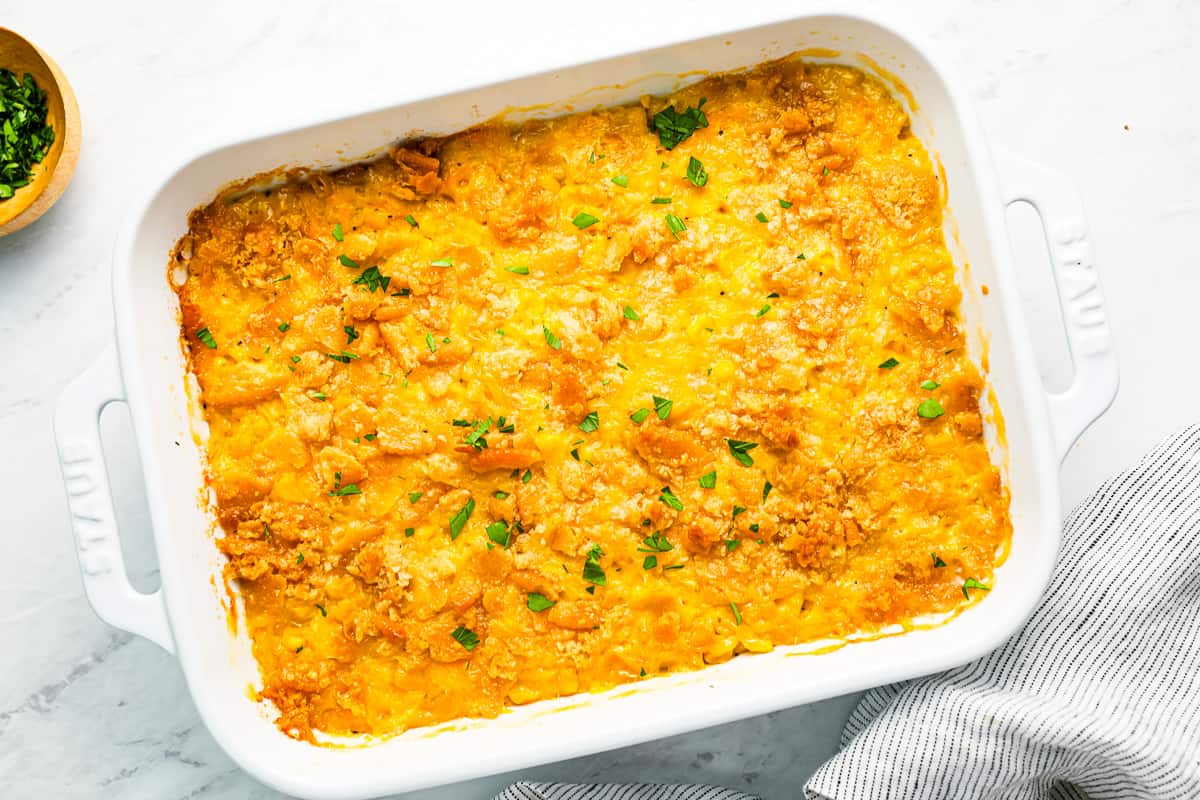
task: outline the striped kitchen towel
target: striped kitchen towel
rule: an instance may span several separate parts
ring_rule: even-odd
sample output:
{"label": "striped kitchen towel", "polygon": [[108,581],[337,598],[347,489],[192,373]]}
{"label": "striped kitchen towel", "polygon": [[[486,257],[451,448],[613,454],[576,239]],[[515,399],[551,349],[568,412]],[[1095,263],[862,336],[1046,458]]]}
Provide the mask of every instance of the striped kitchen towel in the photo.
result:
{"label": "striped kitchen towel", "polygon": [[[1025,627],[996,652],[956,670],[870,691],[854,711],[843,734],[843,749],[815,773],[803,791],[807,800],[928,799],[1047,800],[1195,800],[1200,797],[1200,426],[1194,426],[1162,443],[1135,467],[1106,482],[1071,514],[1066,525],[1065,544],[1051,588]],[[499,796],[506,800],[746,800],[746,794],[719,788],[641,785],[588,787],[518,783]]]}

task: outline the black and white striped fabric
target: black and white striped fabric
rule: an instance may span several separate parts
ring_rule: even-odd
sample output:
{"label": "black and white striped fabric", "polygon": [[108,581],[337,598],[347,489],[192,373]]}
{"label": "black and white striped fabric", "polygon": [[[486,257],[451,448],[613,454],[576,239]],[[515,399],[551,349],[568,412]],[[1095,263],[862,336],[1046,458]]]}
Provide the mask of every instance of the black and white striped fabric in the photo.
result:
{"label": "black and white striped fabric", "polygon": [[[803,789],[806,800],[865,800],[869,798],[1005,800],[1195,800],[1200,798],[1200,425],[1163,442],[1138,465],[1105,483],[1070,515],[1066,525],[1065,544],[1051,589],[1025,627],[996,652],[967,666],[916,681],[882,687],[868,693],[853,713],[843,734],[843,750],[819,769]],[[498,800],[749,800],[749,795],[721,788],[649,785],[591,786],[516,784]]]}

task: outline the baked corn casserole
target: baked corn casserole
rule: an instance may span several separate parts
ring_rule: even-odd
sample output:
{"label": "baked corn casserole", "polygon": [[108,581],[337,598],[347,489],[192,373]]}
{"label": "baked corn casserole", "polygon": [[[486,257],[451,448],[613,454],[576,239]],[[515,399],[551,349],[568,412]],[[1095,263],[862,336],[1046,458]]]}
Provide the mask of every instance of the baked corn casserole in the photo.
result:
{"label": "baked corn casserole", "polygon": [[902,108],[879,81],[856,69],[790,59],[702,80],[669,96],[519,125],[496,121],[450,136],[405,142],[372,163],[288,177],[273,189],[234,188],[195,213],[173,256],[186,350],[208,431],[203,446],[227,578],[239,591],[265,698],[290,736],[388,734],[461,717],[492,717],[508,707],[701,667],[782,645],[882,631],[974,602],[986,591],[1011,534],[1007,493],[985,447],[980,409],[981,376],[966,355],[955,268],[942,234],[942,187]]}

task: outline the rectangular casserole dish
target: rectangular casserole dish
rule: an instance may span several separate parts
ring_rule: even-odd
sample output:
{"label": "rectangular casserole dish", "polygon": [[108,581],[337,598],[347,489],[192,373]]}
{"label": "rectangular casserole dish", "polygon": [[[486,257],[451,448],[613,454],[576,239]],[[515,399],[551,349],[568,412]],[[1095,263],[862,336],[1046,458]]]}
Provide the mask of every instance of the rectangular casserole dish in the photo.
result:
{"label": "rectangular casserole dish", "polygon": [[[1000,159],[1006,187],[999,185],[969,107],[925,47],[870,18],[843,12],[807,15],[388,107],[215,149],[171,169],[134,210],[119,237],[113,270],[117,344],[66,389],[56,414],[56,433],[88,599],[106,622],[151,639],[178,657],[199,712],[224,750],[257,779],[290,794],[315,798],[356,798],[419,789],[645,741],[958,666],[996,647],[1027,618],[1048,582],[1061,535],[1058,464],[1078,435],[1109,406],[1118,386],[1115,360],[1078,199],[1055,173],[1011,157]],[[1013,542],[987,599],[944,624],[832,648],[819,642],[741,658],[694,673],[671,675],[612,690],[518,707],[494,720],[461,720],[357,747],[316,747],[284,736],[246,689],[259,678],[245,635],[231,635],[222,601],[221,558],[212,543],[193,400],[178,339],[178,302],[165,276],[168,252],[187,226],[187,214],[231,182],[281,167],[326,167],[369,156],[400,138],[453,132],[514,108],[537,108],[514,116],[549,115],[660,94],[705,73],[742,68],[800,50],[810,60],[852,64],[880,77],[907,106],[915,132],[938,163],[946,194],[946,239],[958,267],[969,346],[987,381],[985,420],[991,451],[1012,493]],[[1041,212],[1075,366],[1074,383],[1062,394],[1044,393],[1021,314],[1005,236],[1005,205],[1027,199]],[[98,432],[99,411],[114,399],[128,401],[142,458],[163,588],[149,596],[133,591],[124,574]]]}

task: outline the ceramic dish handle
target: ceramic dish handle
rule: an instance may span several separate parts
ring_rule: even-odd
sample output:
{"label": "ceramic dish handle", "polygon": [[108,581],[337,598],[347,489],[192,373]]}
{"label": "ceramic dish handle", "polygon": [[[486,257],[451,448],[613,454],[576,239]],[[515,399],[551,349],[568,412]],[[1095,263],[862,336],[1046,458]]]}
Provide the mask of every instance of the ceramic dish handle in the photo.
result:
{"label": "ceramic dish handle", "polygon": [[1056,446],[1060,459],[1064,458],[1077,439],[1111,404],[1117,392],[1119,380],[1117,363],[1105,306],[1081,200],[1070,179],[1058,172],[1005,151],[998,151],[997,157],[1006,206],[1021,201],[1029,202],[1040,214],[1074,368],[1073,382],[1065,391],[1046,393]]}
{"label": "ceramic dish handle", "polygon": [[160,590],[149,594],[138,592],[129,582],[123,560],[110,487],[101,444],[99,424],[101,412],[109,403],[125,399],[115,346],[111,344],[95,363],[71,382],[60,397],[55,414],[54,427],[60,465],[62,470],[84,587],[88,600],[99,617],[111,625],[149,639],[170,652],[174,652],[174,645]]}

